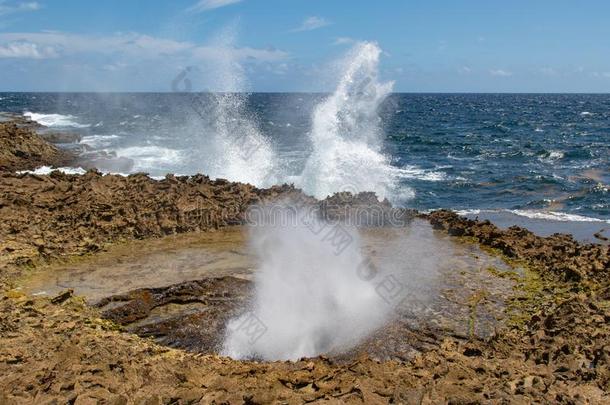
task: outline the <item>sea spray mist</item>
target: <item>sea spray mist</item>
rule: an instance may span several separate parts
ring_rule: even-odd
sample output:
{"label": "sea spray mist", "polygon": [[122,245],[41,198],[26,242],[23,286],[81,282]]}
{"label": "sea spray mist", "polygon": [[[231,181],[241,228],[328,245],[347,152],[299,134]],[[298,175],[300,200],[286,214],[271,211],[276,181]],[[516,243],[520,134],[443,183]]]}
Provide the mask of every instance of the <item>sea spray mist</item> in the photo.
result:
{"label": "sea spray mist", "polygon": [[192,111],[192,132],[199,135],[193,136],[194,164],[203,172],[215,178],[219,177],[255,185],[261,187],[273,185],[277,182],[277,157],[270,142],[260,129],[256,115],[247,108],[247,93],[248,83],[241,62],[241,57],[235,45],[237,28],[236,24],[230,24],[221,31],[207,49],[213,50],[213,57],[203,79],[203,83],[208,83],[213,90],[210,94],[193,93],[191,105]]}
{"label": "sea spray mist", "polygon": [[[374,285],[363,275],[362,266],[367,263],[361,251],[361,241],[357,229],[351,226],[322,221],[315,214],[303,209],[280,208],[274,206],[256,208],[266,213],[249,226],[251,247],[261,263],[255,275],[255,295],[251,304],[243,314],[229,322],[222,354],[238,359],[259,358],[266,360],[293,360],[322,353],[339,353],[349,349],[386,322],[391,309],[377,292]],[[267,215],[272,210],[274,215]]]}
{"label": "sea spray mist", "polygon": [[381,50],[376,43],[364,42],[355,45],[340,63],[341,76],[335,91],[315,107],[312,116],[312,126],[309,135],[312,145],[312,152],[298,181],[299,186],[320,199],[339,191],[349,191],[353,192],[374,191],[380,198],[387,198],[397,204],[413,196],[411,189],[403,187],[400,194],[396,192],[401,174],[400,169],[392,166],[389,159],[382,151],[383,135],[378,109],[394,87],[392,82],[383,83],[378,80],[378,67]]}

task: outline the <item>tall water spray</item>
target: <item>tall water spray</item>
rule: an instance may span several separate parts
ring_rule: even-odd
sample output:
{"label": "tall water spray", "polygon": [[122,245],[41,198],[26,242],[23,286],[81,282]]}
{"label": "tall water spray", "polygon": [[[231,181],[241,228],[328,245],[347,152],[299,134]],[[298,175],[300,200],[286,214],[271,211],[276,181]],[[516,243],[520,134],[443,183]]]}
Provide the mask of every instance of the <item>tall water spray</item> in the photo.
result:
{"label": "tall water spray", "polygon": [[206,125],[199,125],[199,131],[204,131],[205,137],[200,139],[200,150],[204,156],[196,156],[203,172],[213,177],[221,177],[236,181],[249,183],[259,186],[270,186],[277,182],[276,173],[277,161],[275,153],[270,142],[260,131],[256,117],[247,107],[248,94],[243,92],[248,88],[243,67],[240,63],[240,56],[235,47],[236,39],[236,25],[229,25],[206,50],[210,53],[212,64],[206,71],[205,81],[213,87],[213,91],[208,97],[195,95],[192,106]]}
{"label": "tall water spray", "polygon": [[307,162],[298,183],[307,192],[321,199],[338,191],[349,191],[353,192],[374,191],[379,197],[398,202],[401,198],[410,197],[411,191],[403,189],[401,197],[395,194],[396,186],[402,172],[390,164],[390,159],[382,153],[382,133],[378,108],[392,90],[393,82],[381,83],[378,78],[378,67],[381,50],[375,43],[365,42],[355,45],[342,63],[341,69],[343,73],[335,92],[318,105],[313,113],[310,137],[313,147],[313,151]]}
{"label": "tall water spray", "polygon": [[262,264],[255,275],[255,298],[247,312],[229,322],[222,354],[238,359],[258,358],[266,360],[293,360],[322,353],[341,353],[353,347],[372,332],[385,323],[390,310],[371,282],[364,277],[366,262],[361,251],[360,237],[355,229],[323,222],[300,211],[296,213],[289,209],[278,211],[277,207],[270,207],[273,221],[259,222],[249,228],[252,248]]}

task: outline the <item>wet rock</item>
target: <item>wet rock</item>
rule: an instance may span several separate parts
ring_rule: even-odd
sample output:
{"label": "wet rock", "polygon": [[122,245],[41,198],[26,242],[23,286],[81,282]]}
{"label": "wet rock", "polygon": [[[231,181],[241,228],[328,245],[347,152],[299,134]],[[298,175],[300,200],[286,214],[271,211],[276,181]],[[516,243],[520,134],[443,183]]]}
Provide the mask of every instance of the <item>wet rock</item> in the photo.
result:
{"label": "wet rock", "polygon": [[127,173],[131,172],[135,163],[132,159],[124,157],[119,157],[114,153],[103,151],[97,151],[95,152],[89,152],[81,154],[76,161],[77,166],[87,169],[98,169],[106,172],[123,173]]}
{"label": "wet rock", "polygon": [[70,289],[56,296],[51,299],[51,303],[58,305],[63,303],[67,300],[71,298],[73,295],[73,290]]}
{"label": "wet rock", "polygon": [[392,207],[388,200],[379,201],[374,192],[362,192],[354,195],[348,192],[342,192],[335,194],[320,202],[320,214],[322,218],[331,221],[337,221],[360,227],[377,227],[388,226],[403,227],[409,224],[412,219],[416,216],[417,212],[413,210]]}
{"label": "wet rock", "polygon": [[159,342],[165,345],[202,353],[212,354],[218,351],[224,337],[226,324],[230,318],[237,315],[245,306],[246,300],[250,298],[252,286],[250,282],[243,279],[232,277],[222,277],[186,282],[166,287],[150,289],[140,289],[124,294],[107,297],[95,305],[102,310],[103,317],[126,327],[132,332],[144,337],[153,337]]}
{"label": "wet rock", "polygon": [[51,143],[56,144],[65,144],[76,143],[80,142],[82,138],[80,134],[68,132],[59,132],[42,130],[38,131],[38,135],[44,140]]}

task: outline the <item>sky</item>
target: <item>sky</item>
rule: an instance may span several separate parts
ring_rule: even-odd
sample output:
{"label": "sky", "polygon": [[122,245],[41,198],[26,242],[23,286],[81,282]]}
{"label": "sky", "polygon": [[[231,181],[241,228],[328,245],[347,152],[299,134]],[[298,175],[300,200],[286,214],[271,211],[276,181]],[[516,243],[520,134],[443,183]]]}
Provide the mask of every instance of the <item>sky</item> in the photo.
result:
{"label": "sky", "polygon": [[610,92],[610,0],[528,0],[377,0],[116,0],[94,1],[72,0],[0,0],[0,91],[176,91],[176,78],[189,77],[189,84],[195,90],[236,89],[246,91],[327,91],[332,89],[330,74],[332,62],[343,55],[358,41],[375,41],[383,50],[380,66],[381,78],[395,81],[394,91],[402,92]]}

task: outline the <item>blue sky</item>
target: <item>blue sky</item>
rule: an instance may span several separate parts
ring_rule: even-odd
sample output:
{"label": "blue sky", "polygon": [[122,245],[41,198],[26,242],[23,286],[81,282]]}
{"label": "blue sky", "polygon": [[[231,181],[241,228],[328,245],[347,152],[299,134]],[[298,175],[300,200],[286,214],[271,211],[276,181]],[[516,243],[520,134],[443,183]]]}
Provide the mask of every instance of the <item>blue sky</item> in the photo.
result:
{"label": "blue sky", "polygon": [[171,91],[172,79],[190,65],[194,88],[212,88],[219,83],[219,57],[242,66],[246,80],[238,84],[248,91],[325,91],[331,88],[328,71],[332,61],[345,53],[354,42],[362,40],[376,41],[384,51],[379,72],[385,80],[395,80],[395,90],[407,92],[610,92],[610,1],[528,0],[497,1],[487,0],[406,0],[402,1],[330,0],[121,0],[92,1],[74,0],[42,0],[36,1],[0,0],[0,91]]}

